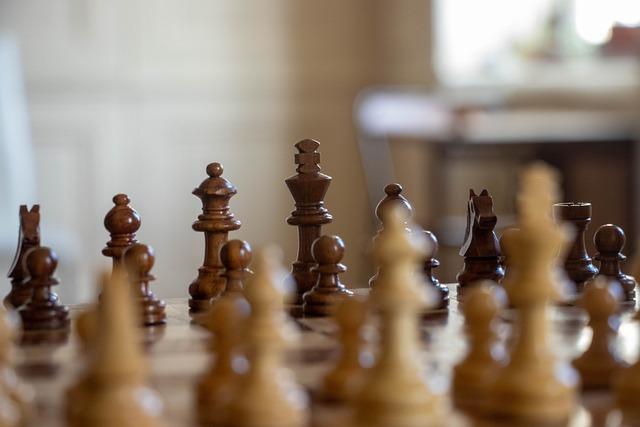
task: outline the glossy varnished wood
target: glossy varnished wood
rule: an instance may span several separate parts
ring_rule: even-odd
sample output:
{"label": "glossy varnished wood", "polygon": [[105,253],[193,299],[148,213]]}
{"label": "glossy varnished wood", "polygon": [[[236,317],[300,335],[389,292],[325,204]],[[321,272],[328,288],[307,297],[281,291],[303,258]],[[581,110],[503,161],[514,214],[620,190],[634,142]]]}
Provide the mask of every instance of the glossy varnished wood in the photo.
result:
{"label": "glossy varnished wood", "polygon": [[296,174],[286,179],[285,182],[295,202],[295,209],[287,219],[287,223],[298,227],[298,253],[297,258],[292,267],[292,276],[296,286],[296,293],[295,302],[300,306],[303,302],[303,295],[316,284],[318,273],[312,269],[315,265],[311,249],[312,244],[321,234],[321,226],[332,222],[332,216],[324,206],[324,198],[331,182],[331,177],[321,173],[319,148],[320,144],[316,140],[306,139],[294,144],[298,152],[295,154]]}
{"label": "glossy varnished wood", "polygon": [[222,274],[224,270],[220,257],[220,249],[227,241],[229,232],[240,228],[241,224],[230,211],[229,203],[231,198],[237,193],[237,189],[229,181],[222,177],[224,167],[219,163],[210,163],[205,170],[208,176],[192,193],[202,201],[202,213],[192,225],[193,230],[204,233],[205,244],[203,265],[198,269],[198,275],[189,286],[190,299],[189,304],[191,312],[196,313],[206,311],[210,306],[211,300],[220,296],[225,291],[226,279]]}
{"label": "glossy varnished wood", "polygon": [[567,203],[558,203],[554,205],[553,210],[554,216],[557,221],[567,222],[574,227],[575,235],[572,243],[564,261],[564,268],[568,277],[575,285],[575,292],[578,294],[582,293],[585,283],[594,277],[598,273],[598,269],[593,263],[587,252],[585,242],[585,233],[591,221],[592,207],[590,203],[579,203],[569,202]]}
{"label": "glossy varnished wood", "polygon": [[148,326],[160,324],[164,323],[166,318],[165,307],[165,302],[156,297],[150,287],[150,283],[154,281],[155,277],[150,272],[155,262],[155,254],[153,248],[145,244],[137,243],[130,246],[124,254],[124,265],[126,268],[129,282],[134,289],[134,294],[137,299],[136,303],[140,311],[140,318],[143,325]]}
{"label": "glossy varnished wood", "polygon": [[24,262],[24,258],[27,251],[32,248],[40,246],[40,205],[33,205],[29,210],[26,205],[21,205],[19,209],[19,233],[17,250],[8,275],[11,280],[11,289],[9,294],[5,297],[4,302],[5,306],[16,308],[21,306],[27,302],[31,296],[32,290],[25,282],[28,276]]}
{"label": "glossy varnished wood", "polygon": [[460,255],[464,257],[464,268],[456,277],[462,290],[475,282],[482,280],[491,280],[499,283],[505,275],[501,263],[501,256],[499,244],[494,230],[497,222],[497,217],[493,210],[493,199],[485,188],[478,196],[472,189],[470,193],[467,208],[467,224],[463,246],[460,251]]}
{"label": "glossy varnished wood", "polygon": [[141,225],[141,219],[139,214],[134,208],[130,206],[130,198],[125,194],[117,194],[113,198],[114,207],[105,215],[104,222],[104,226],[110,234],[110,239],[106,244],[102,251],[103,255],[112,258],[113,270],[120,268],[122,258],[127,248],[137,242],[136,237],[136,233],[139,229]]}

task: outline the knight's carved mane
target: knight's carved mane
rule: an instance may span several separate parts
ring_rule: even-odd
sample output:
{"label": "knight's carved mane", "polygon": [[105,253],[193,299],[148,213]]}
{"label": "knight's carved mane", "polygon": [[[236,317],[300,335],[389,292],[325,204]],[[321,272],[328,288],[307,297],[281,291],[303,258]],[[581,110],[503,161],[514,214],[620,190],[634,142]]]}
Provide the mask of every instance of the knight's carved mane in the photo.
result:
{"label": "knight's carved mane", "polygon": [[464,242],[460,252],[460,256],[498,256],[499,252],[497,239],[493,231],[497,222],[497,218],[493,210],[493,201],[487,190],[483,189],[480,195],[476,195],[473,189],[470,189],[470,195],[468,203],[467,218],[467,224]]}
{"label": "knight's carved mane", "polygon": [[36,204],[29,210],[26,205],[21,205],[19,211],[20,224],[18,242],[16,253],[9,272],[8,277],[18,280],[25,278],[25,273],[23,270],[22,260],[26,251],[31,248],[36,247],[40,245],[40,228],[39,230],[40,216],[39,205]]}

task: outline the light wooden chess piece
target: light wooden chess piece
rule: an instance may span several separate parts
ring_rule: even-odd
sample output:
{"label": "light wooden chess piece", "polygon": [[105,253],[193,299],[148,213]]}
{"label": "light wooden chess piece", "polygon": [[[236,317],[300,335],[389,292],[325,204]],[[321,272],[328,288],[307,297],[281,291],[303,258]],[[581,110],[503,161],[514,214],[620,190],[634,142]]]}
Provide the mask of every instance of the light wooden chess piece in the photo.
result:
{"label": "light wooden chess piece", "polygon": [[237,367],[243,364],[237,363],[242,358],[238,348],[240,344],[239,332],[249,312],[248,302],[243,298],[237,298],[232,295],[227,295],[218,300],[204,317],[203,324],[212,334],[209,345],[209,352],[212,356],[210,365],[207,371],[198,383],[196,389],[198,418],[200,425],[209,427],[225,425],[227,407],[231,396],[237,387],[240,376],[243,372],[239,372]]}
{"label": "light wooden chess piece", "polygon": [[161,421],[163,406],[159,396],[145,384],[147,371],[143,357],[138,327],[139,321],[128,282],[120,270],[116,270],[108,286],[103,290],[101,303],[98,309],[97,334],[93,343],[94,349],[89,355],[88,369],[82,387],[82,392],[74,396],[83,396],[73,403],[67,402],[67,409],[71,407],[69,425],[73,427],[155,427],[164,425]]}
{"label": "light wooden chess piece", "polygon": [[581,375],[583,389],[605,389],[610,387],[611,379],[615,372],[624,367],[624,364],[614,345],[620,321],[617,313],[619,302],[623,300],[624,294],[622,287],[616,282],[599,275],[594,281],[589,282],[585,285],[580,304],[587,312],[589,316],[589,325],[593,331],[590,347],[572,363]]}
{"label": "light wooden chess piece", "polygon": [[268,248],[259,252],[256,261],[255,275],[249,280],[245,287],[245,296],[251,307],[251,312],[243,328],[243,344],[249,364],[249,369],[239,383],[230,402],[226,427],[302,427],[307,425],[309,420],[308,398],[306,394],[296,383],[291,372],[284,365],[285,345],[293,332],[289,327],[284,309],[284,296],[280,286],[280,281],[284,275],[278,276],[280,266],[273,248]]}
{"label": "light wooden chess piece", "polygon": [[485,410],[487,393],[494,380],[497,372],[505,361],[503,349],[498,346],[498,339],[496,329],[496,320],[501,309],[505,307],[506,297],[504,290],[491,281],[485,281],[468,289],[462,306],[469,343],[469,349],[466,356],[454,369],[453,373],[452,388],[453,400],[455,405],[472,416],[481,414]]}
{"label": "light wooden chess piece", "polygon": [[549,347],[548,316],[548,305],[560,299],[556,270],[557,253],[570,241],[570,233],[568,229],[554,223],[551,218],[551,206],[557,200],[558,184],[554,173],[547,165],[537,164],[526,169],[522,175],[521,192],[518,198],[520,216],[519,221],[520,230],[508,240],[508,254],[511,265],[515,265],[508,288],[510,303],[517,309],[516,338],[510,352],[509,362],[500,370],[490,391],[488,409],[490,418],[503,420],[506,425],[566,425],[578,409],[576,393],[579,380],[577,373],[571,366],[556,359]]}
{"label": "light wooden chess piece", "polygon": [[320,392],[322,399],[327,402],[343,404],[352,403],[361,387],[365,372],[373,356],[365,350],[365,339],[363,335],[363,327],[367,318],[368,304],[360,298],[354,298],[344,297],[336,309],[335,320],[339,327],[339,335],[340,349],[336,363],[327,374],[323,377]]}
{"label": "light wooden chess piece", "polygon": [[426,242],[422,233],[407,233],[404,213],[397,208],[385,219],[385,232],[375,240],[374,257],[379,267],[379,274],[370,294],[371,307],[380,317],[380,346],[377,360],[367,374],[355,405],[355,424],[364,427],[419,427],[444,425],[445,408],[443,400],[432,392],[424,376],[420,362],[419,318],[426,299],[419,273],[420,264],[426,253]]}
{"label": "light wooden chess piece", "polygon": [[[612,383],[611,385],[613,389],[615,398],[615,405],[622,416],[621,425],[624,427],[634,427],[640,425],[640,358],[633,365],[619,370],[613,374]],[[640,310],[632,317],[637,324],[640,320]]]}
{"label": "light wooden chess piece", "polygon": [[[89,306],[77,314],[73,322],[75,334],[79,343],[77,356],[83,365],[80,376],[66,389],[65,406],[64,410],[66,419],[70,427],[75,426],[75,417],[76,409],[83,406],[81,402],[85,395],[84,389],[89,382],[89,374],[87,366],[86,366],[90,359],[90,355],[95,349],[95,340],[97,335],[98,321],[98,312],[99,306],[97,303]],[[100,275],[99,282],[99,294],[102,294],[104,290],[109,285],[111,278],[111,274],[106,272]]]}
{"label": "light wooden chess piece", "polygon": [[0,426],[5,427],[22,427],[26,426],[29,420],[33,398],[33,391],[20,381],[13,367],[14,359],[14,342],[16,338],[17,323],[15,318],[10,315],[4,308],[0,308]]}

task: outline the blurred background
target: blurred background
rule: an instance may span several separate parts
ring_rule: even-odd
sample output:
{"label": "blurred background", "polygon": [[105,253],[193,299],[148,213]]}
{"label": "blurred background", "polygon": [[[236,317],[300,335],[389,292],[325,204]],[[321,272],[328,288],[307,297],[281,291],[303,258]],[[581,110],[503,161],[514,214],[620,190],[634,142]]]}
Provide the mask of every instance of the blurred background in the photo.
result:
{"label": "blurred background", "polygon": [[355,0],[243,0],[110,0],[0,0],[0,272],[8,271],[16,247],[19,203],[41,203],[42,244],[52,246],[59,255],[60,296],[69,303],[89,300],[95,293],[95,270],[111,265],[100,252],[109,236],[101,223],[115,193],[126,192],[143,218],[138,239],[156,248],[156,293],[163,297],[183,296],[203,259],[203,236],[190,229],[202,207],[191,191],[206,177],[205,166],[214,160],[224,164],[224,176],[239,188],[230,205],[243,227],[231,236],[248,240],[255,247],[271,242],[282,245],[287,265],[296,257],[297,231],[284,222],[294,204],[282,180],[295,172],[293,143],[307,137],[320,140],[323,171],[334,178],[325,202],[335,219],[324,231],[342,236],[347,246],[345,284],[362,288],[373,271],[366,250],[377,226],[372,212],[388,182],[400,181],[414,207],[417,223],[435,232],[441,241],[439,277],[451,282],[462,263],[457,253],[464,233],[468,188],[488,188],[494,197],[499,229],[512,225],[519,166],[539,157],[561,169],[566,200],[593,202],[594,213],[588,239],[600,224],[614,222],[627,231],[629,253],[636,233],[639,203],[637,147],[640,100],[640,3],[636,0]]}

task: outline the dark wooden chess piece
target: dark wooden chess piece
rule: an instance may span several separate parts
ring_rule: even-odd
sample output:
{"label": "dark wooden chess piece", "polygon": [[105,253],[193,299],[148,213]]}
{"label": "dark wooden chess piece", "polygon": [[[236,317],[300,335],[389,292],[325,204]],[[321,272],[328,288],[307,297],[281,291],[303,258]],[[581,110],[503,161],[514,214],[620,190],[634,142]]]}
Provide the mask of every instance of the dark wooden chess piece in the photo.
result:
{"label": "dark wooden chess piece", "polygon": [[70,323],[68,308],[60,303],[58,296],[51,290],[52,286],[58,285],[59,281],[53,276],[58,262],[57,254],[47,247],[37,247],[30,250],[26,255],[25,263],[29,276],[27,284],[33,289],[33,294],[29,302],[21,307],[19,311],[25,331],[67,331]]}
{"label": "dark wooden chess piece", "polygon": [[308,291],[316,284],[318,273],[312,270],[315,265],[311,250],[312,243],[320,236],[322,225],[332,222],[332,216],[324,206],[324,198],[331,182],[331,177],[320,172],[320,155],[318,149],[320,144],[316,140],[306,139],[294,144],[299,153],[295,153],[296,174],[286,179],[285,182],[295,202],[295,209],[287,219],[287,223],[298,227],[298,256],[292,267],[292,274],[296,287],[296,297],[294,304],[293,315],[300,315],[304,292]]}
{"label": "dark wooden chess piece", "polygon": [[224,294],[233,294],[237,296],[243,296],[244,286],[244,282],[252,273],[248,267],[252,258],[252,250],[248,242],[242,240],[234,239],[224,244],[221,249],[220,254],[221,261],[225,269],[223,274],[226,279],[226,286]]}
{"label": "dark wooden chess piece", "polygon": [[203,207],[202,213],[192,225],[193,230],[204,233],[205,239],[205,252],[203,265],[198,269],[198,276],[189,286],[190,297],[189,302],[190,312],[195,313],[208,310],[212,299],[218,298],[224,291],[226,284],[226,279],[222,275],[224,268],[220,259],[220,249],[227,241],[229,232],[240,228],[241,224],[229,210],[229,204],[231,197],[237,193],[236,189],[229,181],[222,177],[223,169],[221,163],[210,163],[205,170],[208,176],[192,193],[201,199]]}
{"label": "dark wooden chess piece", "polygon": [[500,262],[500,250],[497,238],[494,231],[497,221],[497,217],[493,210],[493,201],[486,188],[478,195],[471,189],[468,203],[467,224],[464,242],[459,254],[464,257],[464,268],[457,276],[459,294],[466,287],[480,280],[491,280],[495,282],[500,282],[504,276],[504,271]]}
{"label": "dark wooden chess piece", "polygon": [[567,222],[573,225],[576,232],[574,240],[564,260],[564,268],[568,277],[575,285],[575,293],[579,295],[582,293],[585,283],[593,278],[598,274],[598,270],[593,263],[587,252],[585,242],[585,234],[588,226],[591,221],[592,205],[589,203],[578,203],[571,202],[567,203],[558,203],[553,206],[553,210],[554,216],[557,221]]}
{"label": "dark wooden chess piece", "polygon": [[137,242],[135,238],[135,234],[139,229],[141,225],[141,220],[138,212],[129,205],[130,201],[129,197],[125,194],[118,194],[113,197],[113,201],[115,205],[106,215],[104,219],[104,226],[110,234],[110,239],[102,250],[102,254],[113,259],[113,271],[121,266],[121,262],[123,255],[127,248]]}
{"label": "dark wooden chess piece", "polygon": [[626,260],[626,256],[621,253],[626,241],[626,238],[623,230],[618,226],[611,224],[606,224],[599,227],[594,236],[594,243],[598,252],[593,258],[600,262],[599,271],[599,275],[605,276],[614,279],[620,283],[624,292],[624,303],[631,303],[636,300],[635,291],[637,283],[634,277],[624,274],[621,270],[620,263]]}
{"label": "dark wooden chess piece", "polygon": [[340,281],[339,274],[343,273],[348,269],[341,262],[344,255],[345,245],[341,238],[337,236],[333,236],[323,235],[314,241],[312,247],[313,257],[317,264],[313,271],[319,274],[317,281],[313,288],[305,293],[303,297],[303,310],[304,316],[309,317],[330,316],[334,314],[336,305],[345,297],[353,296],[353,292],[347,289],[344,284]]}
{"label": "dark wooden chess piece", "polygon": [[28,277],[24,261],[25,253],[32,248],[40,246],[40,206],[36,204],[29,210],[26,205],[21,205],[19,209],[19,218],[20,224],[17,250],[8,275],[11,279],[11,290],[4,300],[5,307],[10,308],[17,308],[28,302],[32,294],[32,289],[26,285],[25,281]]}
{"label": "dark wooden chess piece", "polygon": [[[413,213],[413,209],[408,200],[401,194],[403,190],[402,186],[397,183],[387,184],[384,189],[385,197],[377,204],[375,212],[376,216],[380,223],[380,227],[374,239],[374,242],[385,233],[385,223],[389,215],[393,210],[394,207],[398,207],[405,221],[405,223],[409,221]],[[379,270],[377,270],[375,274],[368,280],[369,287],[374,287],[378,276]],[[406,232],[409,232],[408,227]]]}
{"label": "dark wooden chess piece", "polygon": [[147,245],[139,243],[135,243],[125,251],[123,260],[128,276],[129,281],[134,287],[140,309],[142,325],[149,326],[166,323],[165,302],[156,298],[154,294],[149,287],[149,283],[156,278],[150,273],[155,261],[155,257],[153,248]]}
{"label": "dark wooden chess piece", "polygon": [[449,291],[448,287],[440,282],[433,273],[433,269],[438,267],[441,263],[435,258],[438,248],[438,241],[434,233],[424,229],[424,234],[428,243],[428,247],[431,248],[428,252],[423,265],[423,270],[427,284],[427,286],[432,286],[437,292],[437,305],[433,308],[438,309],[443,309],[447,307],[449,302]]}

